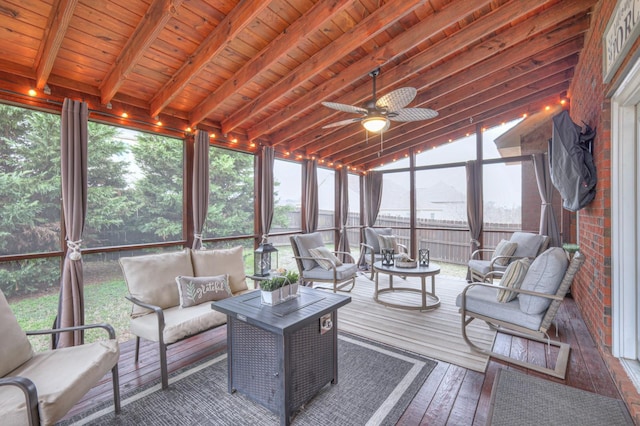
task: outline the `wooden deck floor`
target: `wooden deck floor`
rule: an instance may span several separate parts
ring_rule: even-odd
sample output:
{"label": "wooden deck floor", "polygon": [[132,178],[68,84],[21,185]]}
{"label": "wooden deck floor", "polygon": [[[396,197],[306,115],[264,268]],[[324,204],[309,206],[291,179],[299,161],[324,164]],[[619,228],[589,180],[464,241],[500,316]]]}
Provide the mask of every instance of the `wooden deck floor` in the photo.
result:
{"label": "wooden deck floor", "polygon": [[[620,395],[583,321],[574,300],[566,298],[557,315],[559,334],[559,339],[571,343],[570,363],[566,379],[561,380],[491,360],[484,375],[440,360],[399,421],[399,425],[485,425],[489,410],[490,396],[496,372],[500,369],[515,369],[577,388],[619,399]],[[126,394],[131,389],[150,382],[160,382],[160,373],[158,363],[157,346],[146,342],[141,345],[141,353],[138,365],[133,362],[135,344],[133,340],[121,344],[120,375],[121,393]],[[170,373],[194,362],[226,350],[226,327],[219,328],[170,346],[168,356]],[[499,334],[496,340],[495,350],[525,359],[545,359],[546,353],[544,345]],[[70,416],[98,403],[112,398],[109,375],[102,384],[95,387],[71,410]]]}

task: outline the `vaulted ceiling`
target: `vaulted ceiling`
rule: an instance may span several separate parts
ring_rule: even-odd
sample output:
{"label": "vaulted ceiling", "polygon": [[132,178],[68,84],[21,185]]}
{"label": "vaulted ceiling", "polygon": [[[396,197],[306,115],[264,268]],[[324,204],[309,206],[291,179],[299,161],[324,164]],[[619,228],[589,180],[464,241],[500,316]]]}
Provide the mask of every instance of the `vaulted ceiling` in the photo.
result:
{"label": "vaulted ceiling", "polygon": [[[87,100],[95,120],[115,121],[127,126],[178,133],[188,128],[209,130],[214,143],[254,152],[262,145],[274,146],[281,156],[301,157],[315,156],[327,164],[344,164],[361,171],[408,154],[410,149],[423,150],[476,130],[476,125],[490,126],[534,112],[567,96],[574,69],[588,32],[593,0],[390,0],[273,0],[269,1],[197,0],[4,0],[0,5],[0,99],[42,107],[59,103],[65,96]],[[323,100],[359,106],[372,98],[371,71],[379,67],[378,95],[406,86],[417,88],[417,96],[408,106],[437,110],[438,117],[418,122],[393,122],[383,136],[367,134],[359,123],[323,129],[325,125],[357,116],[321,106]],[[37,88],[37,94],[30,98],[24,95],[29,88]]]}

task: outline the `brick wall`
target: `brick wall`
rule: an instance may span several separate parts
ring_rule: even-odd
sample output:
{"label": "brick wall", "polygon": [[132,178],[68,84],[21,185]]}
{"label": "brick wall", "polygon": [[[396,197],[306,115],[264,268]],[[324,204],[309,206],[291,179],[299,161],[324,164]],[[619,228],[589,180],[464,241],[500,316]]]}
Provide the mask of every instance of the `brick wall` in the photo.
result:
{"label": "brick wall", "polygon": [[[586,36],[585,43],[569,92],[571,118],[578,124],[586,123],[593,127],[597,126],[597,134],[594,144],[594,156],[597,172],[596,196],[592,203],[578,212],[578,236],[581,250],[585,255],[586,261],[576,278],[572,287],[572,292],[598,348],[604,355],[610,371],[614,377],[623,396],[637,423],[640,423],[640,399],[637,392],[627,392],[632,386],[620,364],[611,354],[612,337],[611,294],[611,164],[610,156],[611,144],[611,105],[606,96],[619,79],[629,60],[622,64],[612,82],[606,86],[603,82],[602,69],[602,36],[615,5],[615,1],[600,0],[594,7],[590,29]],[[628,56],[630,59],[640,48],[640,42],[636,42]]]}

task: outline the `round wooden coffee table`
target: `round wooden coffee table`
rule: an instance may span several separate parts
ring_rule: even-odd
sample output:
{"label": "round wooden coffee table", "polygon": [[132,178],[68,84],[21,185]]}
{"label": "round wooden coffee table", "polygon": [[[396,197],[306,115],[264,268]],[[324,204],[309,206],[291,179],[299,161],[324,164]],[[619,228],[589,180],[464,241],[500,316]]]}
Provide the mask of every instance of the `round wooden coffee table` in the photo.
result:
{"label": "round wooden coffee table", "polygon": [[[421,311],[435,309],[440,306],[440,299],[435,293],[435,275],[440,274],[440,266],[431,262],[429,266],[420,266],[413,268],[403,268],[390,265],[382,265],[381,261],[373,263],[373,270],[375,274],[375,283],[374,300],[378,303],[391,307],[410,310],[419,310]],[[411,305],[391,302],[380,300],[379,295],[385,293],[398,291],[403,292],[413,292],[420,293],[421,297],[421,301],[420,305]],[[394,275],[405,277],[419,277],[421,280],[421,288],[401,287],[394,287],[393,282]],[[389,275],[389,287],[380,289],[379,286],[379,274],[381,273]],[[431,276],[431,291],[427,291],[426,286],[426,278]]]}

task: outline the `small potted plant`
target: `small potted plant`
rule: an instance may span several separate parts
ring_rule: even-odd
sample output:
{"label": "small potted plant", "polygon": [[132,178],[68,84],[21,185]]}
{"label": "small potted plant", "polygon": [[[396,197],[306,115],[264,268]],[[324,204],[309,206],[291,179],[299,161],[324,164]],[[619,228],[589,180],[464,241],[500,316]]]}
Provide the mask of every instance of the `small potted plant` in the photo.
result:
{"label": "small potted plant", "polygon": [[296,297],[298,292],[298,272],[282,270],[277,272],[277,275],[273,276],[268,279],[260,281],[261,299],[263,304],[274,305],[281,303],[292,297]]}

